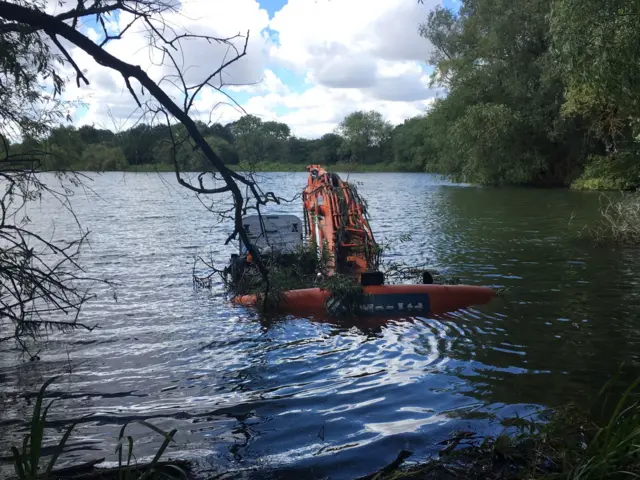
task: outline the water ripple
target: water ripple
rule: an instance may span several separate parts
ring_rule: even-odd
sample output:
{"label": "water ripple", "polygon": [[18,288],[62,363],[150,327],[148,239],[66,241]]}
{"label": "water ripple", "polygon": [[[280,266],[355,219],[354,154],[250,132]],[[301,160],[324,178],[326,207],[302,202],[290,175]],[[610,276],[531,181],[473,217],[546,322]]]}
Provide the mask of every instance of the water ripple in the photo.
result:
{"label": "water ripple", "polygon": [[[474,428],[486,433],[497,432],[496,417],[586,396],[623,360],[636,359],[640,331],[632,320],[640,313],[637,254],[624,250],[600,252],[567,238],[567,218],[588,219],[598,198],[567,191],[484,189],[450,184],[434,176],[415,174],[353,175],[370,207],[372,225],[380,242],[412,233],[412,241],[393,244],[389,256],[408,262],[423,263],[468,283],[507,287],[508,296],[489,305],[430,318],[413,317],[390,320],[330,322],[290,317],[267,321],[246,310],[228,305],[219,279],[209,291],[193,292],[191,278],[193,255],[210,253],[224,263],[235,246],[223,244],[227,233],[192,196],[175,194],[157,175],[107,174],[96,178],[94,189],[104,200],[79,195],[74,198],[76,212],[86,228],[94,232],[83,260],[92,276],[106,276],[121,283],[116,296],[110,288],[100,289],[83,313],[83,322],[100,325],[91,333],[52,334],[39,362],[21,362],[14,351],[0,344],[0,426],[5,434],[0,441],[0,456],[12,444],[20,443],[38,386],[53,373],[64,373],[63,379],[50,387],[53,406],[48,433],[59,438],[66,423],[90,412],[94,416],[79,426],[64,461],[79,461],[112,454],[118,429],[125,421],[148,420],[165,429],[179,429],[171,455],[191,458],[203,476],[230,469],[288,469],[293,478],[355,478],[386,465],[403,449],[413,451],[415,460],[427,458],[452,430]],[[265,174],[265,186],[291,197],[305,182],[304,174]],[[54,218],[57,232],[72,233],[72,223],[46,202],[32,215],[47,234]],[[139,459],[154,454],[161,440],[140,426],[131,425]],[[278,212],[300,214],[300,204],[282,204]],[[540,205],[554,205],[540,215]]]}

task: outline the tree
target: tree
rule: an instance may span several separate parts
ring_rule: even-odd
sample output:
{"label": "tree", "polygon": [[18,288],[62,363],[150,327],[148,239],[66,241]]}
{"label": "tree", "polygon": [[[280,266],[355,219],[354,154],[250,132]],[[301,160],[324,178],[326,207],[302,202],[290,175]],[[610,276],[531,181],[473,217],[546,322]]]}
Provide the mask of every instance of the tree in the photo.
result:
{"label": "tree", "polygon": [[290,136],[290,129],[286,124],[278,122],[272,121],[263,122],[260,118],[253,115],[245,115],[237,121],[229,124],[228,128],[233,136],[237,152],[241,161],[249,165],[255,165],[264,162],[281,162],[288,156],[286,149],[288,140]]}
{"label": "tree", "polygon": [[[433,82],[449,89],[448,96],[435,104],[427,118],[431,147],[435,155],[428,163],[432,170],[461,177],[468,181],[496,184],[505,183],[567,184],[576,170],[581,168],[587,143],[580,120],[562,116],[560,109],[564,99],[564,83],[550,51],[549,26],[549,3],[505,0],[465,0],[458,14],[440,7],[431,13],[421,32],[435,47],[430,63],[435,67]],[[471,137],[479,142],[476,148],[469,144]],[[478,105],[483,105],[485,112],[479,110]]]}
{"label": "tree", "polygon": [[245,115],[238,120],[232,123],[228,127],[233,137],[240,160],[246,164],[253,165],[264,161],[266,157],[265,138],[262,128],[262,119],[253,115]]}
{"label": "tree", "polygon": [[81,143],[84,145],[88,145],[100,143],[105,144],[114,144],[116,140],[116,135],[112,131],[104,129],[98,129],[93,126],[84,125],[79,128],[77,132]]}
{"label": "tree", "polygon": [[[57,72],[64,60],[42,32],[29,29],[17,28],[6,22],[0,6],[0,178],[0,244],[0,343],[14,340],[28,352],[27,340],[49,329],[93,328],[77,321],[82,306],[91,296],[87,277],[78,263],[78,255],[88,233],[78,225],[78,238],[70,241],[52,241],[36,233],[27,214],[27,206],[34,201],[58,202],[62,208],[70,209],[69,195],[73,187],[80,185],[82,177],[65,171],[70,159],[58,155],[55,149],[47,151],[44,141],[50,132],[71,149],[74,129],[67,129],[51,132],[51,128],[67,117],[71,104],[59,99],[66,80]],[[49,167],[58,170],[54,178],[43,177],[37,173]],[[33,3],[35,8],[44,8],[43,3]]]}
{"label": "tree", "polygon": [[342,146],[342,153],[348,154],[352,161],[367,163],[373,163],[377,160],[380,161],[383,157],[383,152],[390,139],[392,127],[382,116],[379,112],[373,111],[366,112],[362,111],[357,111],[347,116],[338,126],[337,131],[345,140]]}
{"label": "tree", "polygon": [[126,166],[127,162],[125,156],[120,147],[107,145],[100,143],[88,145],[83,151],[81,162],[82,166],[92,171],[106,171],[119,170]]}
{"label": "tree", "polygon": [[616,144],[632,142],[640,132],[637,121],[640,116],[640,88],[637,79],[640,74],[640,52],[637,47],[640,23],[640,12],[637,1],[627,0],[616,0],[609,2],[599,2],[591,0],[556,0],[550,20],[554,51],[566,83],[566,100],[563,112],[571,116],[584,116],[591,119],[591,131],[606,143],[608,148],[615,148]]}
{"label": "tree", "polygon": [[[206,141],[210,144],[212,148],[221,159],[228,165],[237,165],[239,162],[239,157],[233,145],[231,144],[223,138],[211,135],[213,136],[206,137]],[[196,153],[198,154],[194,156],[194,160],[191,164],[191,170],[200,172],[207,171],[210,167],[209,163],[206,158],[199,152]]]}
{"label": "tree", "polygon": [[[269,289],[268,271],[243,228],[242,215],[250,208],[260,211],[260,206],[279,199],[269,192],[264,193],[250,177],[235,172],[226,165],[207,142],[197,124],[190,116],[195,100],[205,88],[220,89],[224,86],[222,70],[246,54],[248,34],[225,38],[196,35],[164,22],[163,14],[176,11],[178,4],[163,0],[99,0],[88,4],[80,0],[75,6],[64,4],[56,15],[47,14],[43,0],[0,1],[0,52],[3,132],[4,160],[11,163],[18,158],[8,147],[14,132],[26,132],[38,140],[64,112],[64,103],[56,100],[65,83],[57,71],[62,61],[72,68],[78,87],[89,84],[90,71],[74,56],[76,52],[84,52],[97,63],[120,74],[131,96],[143,113],[157,125],[164,123],[172,146],[169,150],[178,184],[200,195],[230,194],[233,201],[232,208],[217,212],[234,223],[227,242],[239,237],[246,245]],[[35,236],[43,245],[62,257],[62,270],[46,273],[52,267],[37,262],[27,238],[35,235],[18,226],[16,213],[9,216],[4,207],[18,197],[25,202],[34,198],[33,193],[47,189],[33,176],[38,167],[32,165],[18,173],[5,174],[5,194],[2,198],[4,212],[0,229],[9,245],[3,251],[7,263],[2,271],[2,319],[9,319],[16,326],[10,338],[20,339],[22,334],[52,323],[41,315],[53,311],[78,311],[85,299],[72,284],[79,268],[71,248],[79,246],[80,240],[63,249]],[[149,46],[174,72],[159,80],[154,80],[138,66],[122,61],[104,48],[108,43],[121,40],[131,28],[145,28],[149,36]],[[228,47],[229,53],[221,65],[213,68],[209,76],[194,84],[187,81],[178,61],[185,41],[215,42]],[[178,148],[185,144],[201,152],[209,162],[213,180],[222,180],[222,185],[205,185],[207,178],[201,175],[193,182],[184,175],[177,157]],[[89,16],[102,30],[102,37],[94,41],[79,30]],[[182,98],[170,97],[162,88],[163,84],[175,86]],[[145,158],[149,149],[132,148],[135,159]],[[44,101],[54,100],[56,108],[44,108]],[[112,18],[126,18],[128,23],[111,22]],[[74,327],[78,325],[75,321],[56,325]],[[50,79],[50,85],[42,86],[41,78]],[[30,112],[44,113],[44,117],[30,116]],[[66,262],[72,264],[72,271],[64,270]],[[188,134],[180,138],[180,125]],[[41,304],[54,305],[43,310]],[[246,198],[240,186],[246,187]]]}
{"label": "tree", "polygon": [[[288,154],[286,158],[287,163],[298,164],[303,164],[316,163],[316,161],[310,159],[315,158],[314,155],[317,151],[317,141],[295,137],[289,137],[287,144],[287,152]],[[322,163],[320,160],[318,163]]]}
{"label": "tree", "polygon": [[393,161],[404,166],[410,170],[420,171],[424,170],[425,159],[424,155],[425,151],[424,148],[429,136],[427,129],[427,123],[424,117],[414,117],[395,127],[392,133],[392,149]]}
{"label": "tree", "polygon": [[[61,119],[68,117],[67,109],[70,104],[59,99],[66,80],[57,72],[63,61],[59,53],[53,51],[45,35],[38,31],[12,28],[3,21],[0,25],[0,130],[6,150],[6,142],[17,139],[26,134],[39,138]],[[40,1],[33,4],[33,8],[44,8],[44,3]]]}
{"label": "tree", "polygon": [[311,156],[312,162],[314,163],[331,165],[336,163],[341,160],[340,152],[343,141],[342,137],[334,133],[327,133],[315,142],[315,148],[312,149]]}

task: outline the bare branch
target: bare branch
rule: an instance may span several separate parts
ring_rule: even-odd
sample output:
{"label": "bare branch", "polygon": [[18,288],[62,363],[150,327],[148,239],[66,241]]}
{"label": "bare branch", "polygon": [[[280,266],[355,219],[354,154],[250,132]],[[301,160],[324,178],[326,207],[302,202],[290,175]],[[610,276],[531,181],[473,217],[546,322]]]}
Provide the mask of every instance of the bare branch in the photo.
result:
{"label": "bare branch", "polygon": [[193,104],[196,97],[205,85],[208,85],[210,81],[222,72],[222,70],[246,55],[249,38],[249,32],[248,30],[245,39],[244,47],[242,53],[237,54],[235,57],[225,62],[217,69],[210,75],[207,78],[204,82],[197,86],[189,88],[191,89],[195,88],[195,91],[193,92],[185,110],[188,112]]}
{"label": "bare branch", "polygon": [[[5,0],[0,0],[0,8],[3,18],[12,25],[24,26],[34,31],[43,31],[53,39],[63,38],[93,58],[97,63],[121,74],[129,91],[139,108],[143,108],[143,104],[131,85],[132,77],[155,101],[153,105],[148,102],[144,106],[148,114],[163,115],[171,133],[171,151],[177,183],[197,194],[210,195],[229,192],[234,204],[220,214],[233,220],[233,230],[226,241],[239,237],[246,246],[269,289],[268,271],[244,230],[242,217],[250,209],[260,212],[260,206],[273,202],[277,203],[281,200],[271,192],[262,192],[250,174],[244,175],[234,171],[225,164],[204,138],[196,123],[189,115],[198,97],[205,88],[210,87],[223,94],[241,108],[222,88],[224,84],[223,75],[224,70],[247,55],[249,34],[220,38],[175,31],[164,22],[160,16],[157,20],[154,15],[174,8],[171,4],[156,0],[114,0],[108,5],[96,1],[86,9],[82,0],[74,10],[54,16]],[[167,56],[178,74],[155,82],[141,67],[122,61],[103,48],[108,41],[120,39],[138,19],[147,27],[149,35],[149,46],[160,52],[163,65]],[[181,42],[197,40],[227,46],[227,54],[219,66],[205,77],[204,81],[190,86],[185,78],[186,69],[180,69],[172,51],[182,55]],[[209,177],[199,176],[196,183],[189,182],[182,174],[176,148],[186,139],[175,138],[171,126],[176,120],[182,124],[192,142],[193,151],[204,156],[214,174],[211,178],[224,182],[223,186],[208,186],[205,182]],[[98,45],[75,28],[77,19],[90,14],[96,15],[96,21],[102,26],[104,39]],[[103,15],[124,11],[133,15],[133,19],[115,35],[108,31]],[[181,88],[184,96],[181,107],[159,86],[163,80]],[[242,50],[238,49],[233,41],[244,38]],[[68,52],[61,48],[63,55],[68,58]],[[219,78],[219,85],[214,84],[215,78]],[[64,23],[71,19],[73,24]],[[245,187],[246,197],[241,186]]]}
{"label": "bare branch", "polygon": [[76,72],[76,82],[78,87],[80,87],[80,80],[82,79],[86,85],[90,85],[88,80],[72,58],[65,48],[61,44],[58,40],[55,34],[52,35],[49,35],[54,43],[63,54],[67,60],[72,66]]}

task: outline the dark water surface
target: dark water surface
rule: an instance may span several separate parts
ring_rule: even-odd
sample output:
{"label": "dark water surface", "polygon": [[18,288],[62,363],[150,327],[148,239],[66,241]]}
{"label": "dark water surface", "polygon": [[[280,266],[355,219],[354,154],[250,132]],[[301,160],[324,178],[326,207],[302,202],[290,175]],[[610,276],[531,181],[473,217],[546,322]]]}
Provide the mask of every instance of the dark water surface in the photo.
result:
{"label": "dark water surface", "polygon": [[[219,283],[209,292],[192,290],[191,269],[194,255],[211,252],[222,267],[234,247],[222,245],[227,233],[194,197],[177,187],[171,174],[113,174],[96,176],[92,186],[96,194],[77,194],[73,205],[83,225],[92,231],[90,248],[82,256],[89,273],[120,281],[116,301],[111,290],[102,290],[83,312],[83,322],[101,326],[92,332],[52,335],[38,362],[24,362],[5,346],[0,355],[0,456],[8,455],[10,444],[18,444],[25,431],[23,420],[30,415],[33,396],[43,381],[56,373],[67,373],[49,389],[59,399],[50,412],[51,435],[60,435],[65,424],[89,412],[95,416],[78,427],[65,460],[80,461],[112,455],[120,424],[133,419],[148,420],[164,429],[179,429],[169,455],[195,459],[197,469],[204,477],[226,470],[283,469],[293,477],[345,479],[367,474],[390,463],[402,448],[414,452],[413,460],[425,459],[439,448],[436,444],[458,428],[496,433],[501,418],[593,395],[622,361],[636,362],[640,340],[639,252],[632,249],[597,249],[577,238],[576,231],[597,214],[598,195],[560,190],[490,189],[453,185],[426,174],[352,174],[370,207],[372,227],[379,241],[411,233],[414,239],[396,247],[392,254],[408,263],[428,260],[431,267],[459,277],[466,283],[508,288],[507,296],[484,306],[436,318],[406,318],[373,325],[321,323],[295,317],[267,323],[245,310],[228,305]],[[30,212],[42,230],[66,239],[74,235],[71,219],[52,203]],[[288,197],[300,192],[306,181],[305,174],[264,174],[263,183]],[[141,427],[132,426],[138,460],[156,452],[160,439]],[[270,211],[302,215],[300,201]]]}

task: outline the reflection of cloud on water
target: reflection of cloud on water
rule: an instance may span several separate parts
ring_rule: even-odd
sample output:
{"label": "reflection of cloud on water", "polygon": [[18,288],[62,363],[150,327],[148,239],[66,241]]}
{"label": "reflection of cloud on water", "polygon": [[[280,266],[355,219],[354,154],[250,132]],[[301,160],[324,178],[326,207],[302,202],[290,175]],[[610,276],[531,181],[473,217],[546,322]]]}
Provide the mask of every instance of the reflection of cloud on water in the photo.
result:
{"label": "reflection of cloud on water", "polygon": [[384,436],[406,433],[414,433],[420,430],[422,426],[438,423],[445,423],[451,420],[445,415],[436,414],[423,418],[412,418],[401,420],[382,423],[376,423],[364,424],[365,431],[378,433]]}

